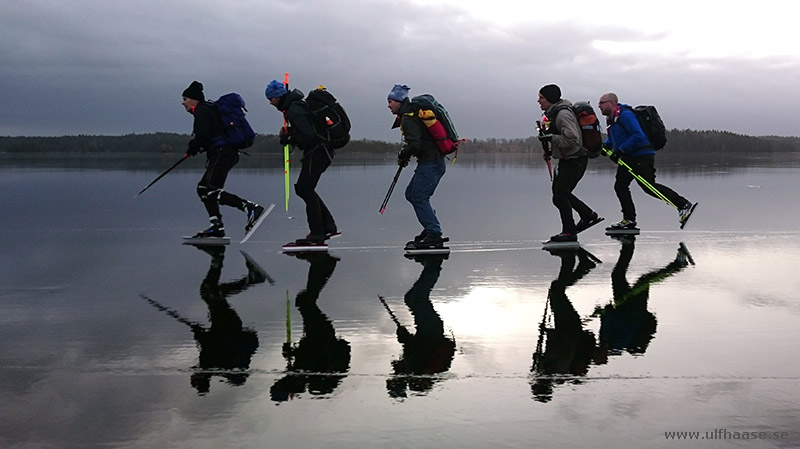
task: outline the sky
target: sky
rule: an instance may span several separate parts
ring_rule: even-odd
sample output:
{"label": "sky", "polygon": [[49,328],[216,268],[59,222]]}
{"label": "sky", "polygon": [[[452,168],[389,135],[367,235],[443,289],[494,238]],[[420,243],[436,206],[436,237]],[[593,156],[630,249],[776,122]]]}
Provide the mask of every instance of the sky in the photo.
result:
{"label": "sky", "polygon": [[596,102],[603,92],[616,92],[623,103],[656,105],[668,129],[722,130],[747,135],[799,136],[797,106],[800,102],[800,54],[792,1],[731,2],[675,1],[666,2],[592,1],[549,2],[510,0],[379,1],[375,0],[240,0],[233,2],[194,0],[29,0],[5,3],[0,20],[0,136],[117,135],[158,132],[191,133],[192,119],[180,105],[182,91],[194,80],[201,81],[210,100],[232,91],[240,93],[248,104],[248,118],[257,133],[276,134],[283,117],[263,96],[266,83],[290,73],[290,87],[307,92],[322,83],[339,99],[351,117],[353,137],[400,142],[399,131],[390,129],[393,118],[387,108],[386,97],[395,82],[409,85],[412,95],[432,93],[448,110],[460,135],[469,138],[519,138],[535,135],[535,122],[541,115],[536,96],[544,84],[557,83],[567,100]]}

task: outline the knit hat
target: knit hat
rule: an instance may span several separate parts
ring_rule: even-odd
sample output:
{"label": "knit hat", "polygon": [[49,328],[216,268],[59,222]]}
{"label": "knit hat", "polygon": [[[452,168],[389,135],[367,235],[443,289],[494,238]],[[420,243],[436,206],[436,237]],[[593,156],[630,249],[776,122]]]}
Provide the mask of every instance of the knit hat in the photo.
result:
{"label": "knit hat", "polygon": [[388,100],[393,100],[399,102],[403,102],[408,96],[410,89],[407,85],[395,84],[391,90],[388,95]]}
{"label": "knit hat", "polygon": [[561,100],[561,90],[557,85],[553,84],[548,84],[541,88],[539,92],[541,95],[551,103],[555,103]]}
{"label": "knit hat", "polygon": [[284,84],[276,80],[271,80],[268,84],[265,89],[265,95],[268,100],[274,98],[283,96],[287,92],[286,88]]}
{"label": "knit hat", "polygon": [[200,101],[205,101],[204,93],[203,92],[203,84],[197,81],[194,81],[183,91],[182,96],[188,98],[194,99]]}

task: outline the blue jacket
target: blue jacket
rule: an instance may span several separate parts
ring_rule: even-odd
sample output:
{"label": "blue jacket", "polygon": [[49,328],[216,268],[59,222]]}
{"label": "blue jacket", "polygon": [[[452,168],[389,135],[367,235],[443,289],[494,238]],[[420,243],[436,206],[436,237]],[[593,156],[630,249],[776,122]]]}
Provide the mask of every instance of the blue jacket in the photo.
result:
{"label": "blue jacket", "polygon": [[641,127],[635,114],[630,106],[626,104],[620,103],[613,119],[609,118],[609,124],[607,129],[608,137],[605,143],[610,145],[613,151],[618,151],[622,152],[624,156],[637,156],[654,155],[655,151]]}

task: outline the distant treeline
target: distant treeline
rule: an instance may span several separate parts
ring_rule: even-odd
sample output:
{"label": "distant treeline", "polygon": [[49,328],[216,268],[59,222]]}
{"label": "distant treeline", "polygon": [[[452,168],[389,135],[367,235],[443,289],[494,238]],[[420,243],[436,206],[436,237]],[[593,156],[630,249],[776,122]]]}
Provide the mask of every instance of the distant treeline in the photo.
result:
{"label": "distant treeline", "polygon": [[[120,136],[100,136],[86,135],[51,137],[0,137],[0,153],[26,154],[51,153],[101,153],[158,154],[183,153],[191,136],[172,133],[152,133],[148,134],[132,134]],[[724,154],[761,158],[780,153],[800,153],[800,137],[750,136],[723,131],[698,131],[673,129],[667,133],[668,141],[667,146],[659,152],[659,157],[700,157]],[[462,144],[462,154],[479,153],[523,153],[541,150],[541,145],[535,137],[511,139],[494,138],[469,140]],[[401,144],[365,139],[352,141],[339,152],[382,154],[398,152]],[[279,153],[283,151],[276,135],[259,135],[254,145],[246,151],[252,154],[267,153]]]}
{"label": "distant treeline", "polygon": [[[0,137],[0,153],[90,153],[167,154],[184,152],[191,137],[188,135],[172,133],[153,133],[149,134],[131,134],[119,136],[103,136],[87,135],[48,137]],[[370,153],[392,152],[399,150],[399,145],[385,142],[363,139],[361,140],[352,140],[347,146],[348,151]],[[247,149],[247,153],[283,153],[283,147],[279,144],[278,135],[258,135],[253,146]]]}

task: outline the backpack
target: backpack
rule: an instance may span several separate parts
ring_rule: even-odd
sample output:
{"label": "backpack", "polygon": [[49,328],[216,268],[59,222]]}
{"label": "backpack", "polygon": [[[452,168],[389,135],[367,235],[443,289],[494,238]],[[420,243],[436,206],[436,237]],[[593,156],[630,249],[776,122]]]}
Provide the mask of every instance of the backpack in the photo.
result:
{"label": "backpack", "polygon": [[655,107],[651,105],[642,105],[631,108],[634,113],[643,131],[655,150],[659,150],[663,148],[667,141],[666,132],[666,128]]}
{"label": "backpack", "polygon": [[411,103],[418,107],[417,115],[424,123],[429,133],[433,138],[437,146],[442,154],[446,155],[458,152],[458,145],[466,139],[459,139],[458,135],[446,109],[429,94],[422,94],[411,99]]}
{"label": "backpack", "polygon": [[582,134],[583,146],[586,151],[589,158],[596,158],[600,153],[602,147],[603,141],[600,122],[596,114],[588,101],[580,101],[572,105],[572,110],[576,117]]}
{"label": "backpack", "polygon": [[332,94],[326,90],[324,86],[321,85],[306,96],[305,101],[308,106],[313,118],[313,126],[317,136],[327,144],[332,149],[338,149],[344,146],[349,142],[351,125],[350,121],[344,109]]}
{"label": "backpack", "polygon": [[[580,101],[575,103],[569,108],[575,116],[581,132],[584,150],[589,158],[596,158],[600,153],[603,141],[600,122],[596,114],[588,101]],[[565,104],[554,111],[552,121],[548,116],[548,121],[553,125],[556,116],[560,110],[568,108]]]}
{"label": "backpack", "polygon": [[231,146],[237,149],[244,149],[252,146],[255,138],[255,133],[245,117],[246,110],[244,101],[240,95],[236,93],[229,93],[220,97],[216,102],[212,102],[212,106],[218,111],[225,131],[223,135],[212,138],[212,144],[218,147],[223,146]]}

